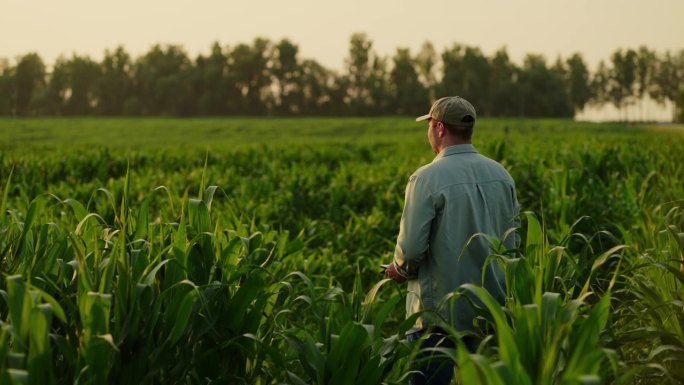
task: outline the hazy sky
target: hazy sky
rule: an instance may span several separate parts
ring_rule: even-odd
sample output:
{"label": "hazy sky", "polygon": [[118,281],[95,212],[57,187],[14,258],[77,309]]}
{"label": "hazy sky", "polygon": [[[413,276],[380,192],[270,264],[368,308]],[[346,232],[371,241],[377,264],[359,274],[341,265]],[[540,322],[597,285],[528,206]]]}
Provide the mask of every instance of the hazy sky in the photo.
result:
{"label": "hazy sky", "polygon": [[60,54],[70,56],[75,53],[101,60],[104,50],[123,45],[133,57],[143,54],[155,43],[182,45],[191,57],[208,52],[212,42],[219,41],[223,46],[250,43],[256,36],[276,40],[288,38],[300,47],[300,58],[314,58],[329,69],[342,69],[352,33],[365,32],[373,42],[373,48],[382,55],[393,55],[398,47],[408,47],[415,54],[424,41],[431,41],[439,52],[455,43],[479,46],[487,56],[505,45],[512,59],[519,64],[526,53],[541,53],[551,62],[559,55],[565,57],[579,51],[593,67],[600,59],[607,59],[616,48],[636,48],[643,44],[660,52],[684,49],[684,0],[474,0],[468,1],[424,0],[416,1],[394,0],[247,0],[241,1],[195,0],[126,0],[110,1],[78,0],[0,0],[0,57],[14,60],[16,56],[36,51],[50,65]]}

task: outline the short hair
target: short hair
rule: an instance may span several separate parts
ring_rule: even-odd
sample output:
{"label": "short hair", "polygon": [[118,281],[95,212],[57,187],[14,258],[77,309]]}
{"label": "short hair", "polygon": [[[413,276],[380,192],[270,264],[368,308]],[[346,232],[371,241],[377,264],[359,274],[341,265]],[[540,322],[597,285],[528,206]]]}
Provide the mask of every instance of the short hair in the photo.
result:
{"label": "short hair", "polygon": [[460,125],[453,125],[447,124],[443,122],[445,126],[452,136],[453,135],[464,140],[469,140],[472,138],[474,123],[474,117],[468,115],[463,118],[462,122],[468,124],[468,126]]}

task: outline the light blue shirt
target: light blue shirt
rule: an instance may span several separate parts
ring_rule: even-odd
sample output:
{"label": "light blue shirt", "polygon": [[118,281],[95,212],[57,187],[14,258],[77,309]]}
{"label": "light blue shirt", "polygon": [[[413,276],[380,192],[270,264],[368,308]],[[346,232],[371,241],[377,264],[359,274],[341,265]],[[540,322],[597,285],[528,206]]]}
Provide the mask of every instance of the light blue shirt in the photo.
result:
{"label": "light blue shirt", "polygon": [[[474,314],[463,297],[439,309],[439,305],[444,296],[466,283],[472,283],[483,287],[502,303],[505,297],[505,282],[504,275],[497,261],[492,259],[484,268],[487,257],[493,253],[488,239],[475,234],[484,234],[502,239],[508,230],[517,226],[517,217],[519,210],[513,178],[499,163],[482,155],[470,144],[449,146],[442,150],[432,162],[420,168],[410,177],[406,188],[405,203],[400,225],[400,229],[394,254],[394,261],[400,273],[409,278],[406,305],[407,317],[422,310],[428,310],[418,320],[411,332],[425,328],[431,323],[429,314],[437,315],[458,330],[472,330]],[[514,249],[518,243],[515,236],[511,235],[502,240],[505,248]]]}

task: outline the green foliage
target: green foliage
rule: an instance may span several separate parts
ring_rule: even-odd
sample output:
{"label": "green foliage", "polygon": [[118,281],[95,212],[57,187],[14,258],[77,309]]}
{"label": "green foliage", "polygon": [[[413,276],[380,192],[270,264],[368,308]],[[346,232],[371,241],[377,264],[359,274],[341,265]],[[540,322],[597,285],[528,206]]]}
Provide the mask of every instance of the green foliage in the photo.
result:
{"label": "green foliage", "polygon": [[36,53],[30,53],[21,57],[17,64],[14,77],[16,85],[14,101],[15,100],[16,115],[23,116],[29,116],[35,113],[32,105],[35,99],[39,98],[39,93],[45,82],[45,66],[40,56]]}
{"label": "green foliage", "polygon": [[[0,237],[0,382],[21,384],[112,383],[276,383],[405,384],[418,348],[403,338],[416,318],[404,320],[404,288],[381,278],[379,265],[388,261],[394,245],[406,179],[415,168],[431,160],[422,130],[394,119],[218,120],[2,120],[0,127],[9,134],[0,159],[2,189]],[[684,281],[682,186],[682,135],[633,128],[557,121],[485,120],[478,124],[475,145],[485,154],[502,162],[516,178],[522,208],[519,250],[502,250],[494,238],[489,263],[501,263],[507,279],[507,300],[503,308],[478,286],[466,285],[443,300],[445,305],[462,294],[469,297],[483,327],[478,351],[469,353],[453,329],[458,348],[444,351],[459,366],[458,377],[467,384],[681,383],[684,343],[681,288]],[[50,138],[29,140],[44,133]]]}
{"label": "green foliage", "polygon": [[564,60],[559,57],[551,67],[541,55],[528,54],[520,65],[511,62],[504,47],[489,58],[477,47],[455,43],[438,54],[430,42],[425,42],[415,57],[404,47],[398,47],[393,57],[380,56],[373,48],[373,40],[364,33],[353,33],[349,40],[349,49],[341,73],[325,68],[314,59],[300,59],[298,46],[287,39],[272,41],[259,37],[250,42],[223,47],[217,42],[212,43],[207,54],[190,57],[181,46],[156,44],[138,58],[132,58],[121,45],[112,51],[106,49],[101,62],[75,55],[68,59],[61,56],[53,63],[46,63],[53,70],[48,74],[45,70],[46,65],[36,53],[25,54],[13,65],[7,60],[0,60],[0,116],[203,116],[342,116],[417,115],[423,113],[437,97],[457,94],[465,97],[477,107],[479,115],[507,117],[572,117],[588,103],[600,104],[613,103],[618,109],[644,100],[647,95],[658,102],[676,102],[678,92],[684,81],[684,52],[657,54],[642,46],[637,50],[619,48],[610,55],[610,66],[602,61],[596,72],[590,73],[581,55],[576,53]]}
{"label": "green foliage", "polygon": [[398,49],[393,59],[393,65],[389,75],[391,92],[391,108],[400,114],[405,115],[417,114],[420,113],[419,105],[429,105],[431,101],[428,95],[428,89],[420,82],[417,69],[417,59],[412,58],[409,49]]}
{"label": "green foliage", "polygon": [[571,103],[576,112],[582,110],[592,97],[593,91],[590,86],[590,74],[586,64],[581,55],[576,53],[566,60],[567,71],[566,74],[566,82]]}
{"label": "green foliage", "polygon": [[675,104],[677,109],[677,113],[678,113],[676,121],[680,123],[684,123],[684,86],[680,88],[676,98]]}

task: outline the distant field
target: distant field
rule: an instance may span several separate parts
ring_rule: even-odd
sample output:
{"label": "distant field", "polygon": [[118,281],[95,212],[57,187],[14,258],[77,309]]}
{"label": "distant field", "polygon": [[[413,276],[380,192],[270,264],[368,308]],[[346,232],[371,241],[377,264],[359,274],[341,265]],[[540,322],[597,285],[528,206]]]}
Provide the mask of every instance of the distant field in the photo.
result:
{"label": "distant field", "polygon": [[[414,170],[434,158],[426,139],[426,123],[400,118],[294,119],[0,119],[0,384],[101,384],[108,383],[159,384],[241,383],[252,384],[404,384],[417,345],[405,341],[404,300],[407,288],[382,280],[378,266],[391,260],[403,205],[405,182]],[[462,383],[519,384],[684,384],[684,177],[684,129],[666,125],[650,126],[525,119],[483,119],[477,123],[474,144],[484,154],[501,162],[513,175],[522,209],[521,246],[516,250],[492,250],[492,263],[501,263],[507,275],[507,305],[479,309],[478,313],[497,333],[496,340],[484,339],[476,356],[460,348],[454,356]],[[469,290],[485,301],[486,295],[466,286],[453,294],[457,297]]]}
{"label": "distant field", "polygon": [[3,149],[35,148],[58,149],[65,145],[82,146],[100,146],[138,150],[143,149],[182,147],[224,149],[265,144],[277,145],[309,142],[313,143],[363,141],[374,141],[389,133],[394,137],[411,135],[423,126],[406,119],[315,119],[232,118],[224,119],[115,119],[95,118],[91,119],[46,119],[0,120],[0,129],[3,133],[0,145]]}
{"label": "distant field", "polygon": [[[393,118],[243,118],[205,119],[175,119],[153,118],[132,119],[120,118],[87,118],[23,119],[0,119],[0,150],[9,151],[33,149],[40,150],[59,150],[65,147],[96,146],[134,150],[162,148],[192,148],[224,150],[263,144],[272,145],[356,143],[396,143],[425,138],[425,122],[416,122],[411,117]],[[475,142],[485,142],[488,134],[500,135],[505,131],[514,137],[551,132],[573,136],[577,135],[633,132],[645,129],[645,127],[620,124],[576,122],[568,120],[512,119],[483,119],[477,124]],[[660,130],[668,127],[656,126]]]}

